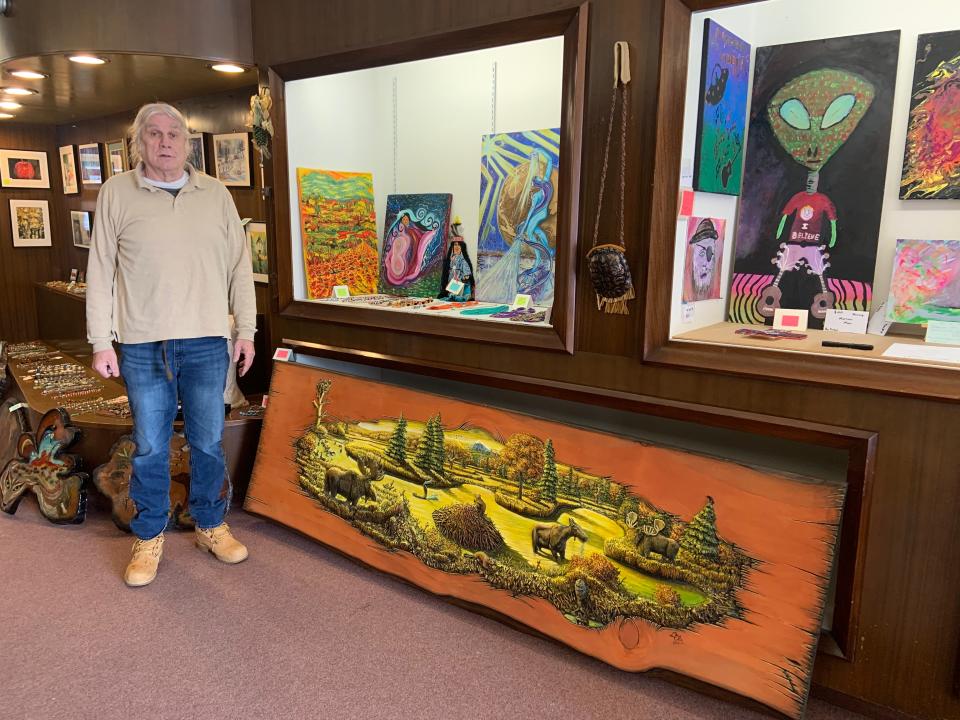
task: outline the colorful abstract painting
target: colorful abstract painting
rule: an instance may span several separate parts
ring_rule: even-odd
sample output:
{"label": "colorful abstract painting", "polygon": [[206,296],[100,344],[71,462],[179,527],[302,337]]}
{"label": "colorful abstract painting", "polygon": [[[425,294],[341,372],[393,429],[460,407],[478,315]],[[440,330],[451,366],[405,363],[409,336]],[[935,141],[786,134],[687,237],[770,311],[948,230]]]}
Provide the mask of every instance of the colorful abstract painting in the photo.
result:
{"label": "colorful abstract painting", "polygon": [[901,240],[896,243],[889,297],[887,303],[887,319],[894,322],[923,324],[930,320],[951,321],[960,321],[960,241],[920,240]]}
{"label": "colorful abstract painting", "polygon": [[331,171],[297,168],[302,244],[308,299],[325,299],[332,296],[334,285],[347,285],[352,295],[376,293],[378,270],[376,227],[372,175],[368,173]]}
{"label": "colorful abstract painting", "polygon": [[421,297],[437,297],[441,290],[440,286],[452,198],[451,194],[396,194],[387,197],[383,242],[381,254],[379,286],[380,292],[395,295]]}
{"label": "colorful abstract painting", "polygon": [[549,307],[553,303],[555,270],[560,128],[553,129],[484,135],[482,141],[480,205],[478,252],[478,300],[510,304],[518,293],[529,294],[537,306]]}
{"label": "colorful abstract painting", "polygon": [[694,169],[694,189],[700,191],[736,195],[741,191],[744,135],[746,119],[747,98],[749,93],[750,45],[712,20],[707,18],[704,22],[704,31],[701,73],[700,99]]}
{"label": "colorful abstract painting", "polygon": [[960,30],[919,35],[915,65],[909,123],[906,140],[900,194],[901,199],[960,199]]}
{"label": "colorful abstract painting", "polygon": [[686,242],[682,299],[684,303],[720,298],[724,237],[726,220],[718,218],[689,217]]}
{"label": "colorful abstract painting", "polygon": [[828,309],[870,310],[887,156],[876,149],[888,147],[900,34],[898,30],[760,48],[756,50],[753,94],[740,211],[735,243],[729,317],[735,323],[770,323],[777,308],[810,310],[810,328],[821,329]]}
{"label": "colorful abstract painting", "polygon": [[810,684],[844,500],[843,483],[782,474],[406,388],[290,363],[276,363],[256,462],[244,509],[276,520],[365,563],[436,593],[489,609],[624,670],[668,669],[749,696],[793,718],[801,717]]}

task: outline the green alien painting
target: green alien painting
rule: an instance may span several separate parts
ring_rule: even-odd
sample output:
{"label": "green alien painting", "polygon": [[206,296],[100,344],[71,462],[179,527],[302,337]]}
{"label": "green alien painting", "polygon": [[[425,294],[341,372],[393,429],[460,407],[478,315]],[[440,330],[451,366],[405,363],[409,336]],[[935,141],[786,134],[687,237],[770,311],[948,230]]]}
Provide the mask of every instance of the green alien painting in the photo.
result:
{"label": "green alien painting", "polygon": [[768,323],[778,308],[809,309],[812,327],[820,327],[829,309],[869,310],[886,164],[899,32],[890,32],[758,48],[742,206],[736,244],[729,319],[735,322]]}

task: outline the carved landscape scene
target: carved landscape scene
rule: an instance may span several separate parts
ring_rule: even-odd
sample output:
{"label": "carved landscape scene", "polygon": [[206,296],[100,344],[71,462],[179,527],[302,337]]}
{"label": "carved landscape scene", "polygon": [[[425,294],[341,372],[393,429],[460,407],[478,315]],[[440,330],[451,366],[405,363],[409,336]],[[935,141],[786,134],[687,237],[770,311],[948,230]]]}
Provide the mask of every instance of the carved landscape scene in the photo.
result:
{"label": "carved landscape scene", "polygon": [[411,552],[428,566],[451,573],[477,573],[493,587],[549,600],[569,621],[597,628],[622,617],[639,617],[662,626],[680,628],[739,615],[736,593],[753,561],[717,534],[714,501],[709,496],[693,519],[679,517],[637,495],[611,477],[591,473],[558,456],[552,440],[521,432],[502,438],[479,426],[445,427],[439,412],[424,422],[405,418],[343,419],[326,414],[326,395],[336,391],[336,384],[325,380],[316,388],[317,421],[295,441],[299,487],[323,507],[386,547]]}
{"label": "carved landscape scene", "polygon": [[774,472],[447,397],[282,361],[275,364],[269,400],[245,508],[295,529],[366,564],[433,592],[493,611],[624,670],[668,669],[753,698],[796,719],[802,715],[809,690],[846,489],[843,483]]}

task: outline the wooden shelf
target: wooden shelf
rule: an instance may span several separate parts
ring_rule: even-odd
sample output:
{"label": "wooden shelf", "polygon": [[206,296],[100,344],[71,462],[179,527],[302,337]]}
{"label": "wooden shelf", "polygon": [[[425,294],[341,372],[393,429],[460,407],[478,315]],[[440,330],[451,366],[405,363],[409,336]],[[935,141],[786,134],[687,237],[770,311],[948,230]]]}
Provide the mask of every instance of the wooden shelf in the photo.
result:
{"label": "wooden shelf", "polygon": [[[793,353],[817,356],[842,357],[898,365],[916,365],[937,367],[955,371],[960,370],[960,364],[955,364],[887,357],[882,354],[891,346],[897,344],[925,346],[923,339],[915,336],[881,336],[834,332],[810,329],[803,332],[808,336],[801,340],[785,339],[773,340],[737,335],[736,330],[747,326],[726,322],[716,324],[674,336],[673,341],[725,346],[758,348],[772,352]],[[867,351],[844,348],[822,347],[821,342],[825,340],[873,345],[875,349]]]}

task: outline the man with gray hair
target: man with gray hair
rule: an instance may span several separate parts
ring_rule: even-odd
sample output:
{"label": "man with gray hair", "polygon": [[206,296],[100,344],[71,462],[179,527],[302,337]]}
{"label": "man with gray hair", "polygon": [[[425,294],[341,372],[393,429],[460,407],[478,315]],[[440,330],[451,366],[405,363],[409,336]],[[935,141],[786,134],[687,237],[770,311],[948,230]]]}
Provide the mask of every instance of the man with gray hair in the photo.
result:
{"label": "man with gray hair", "polygon": [[[129,586],[143,586],[154,580],[162,553],[169,508],[169,446],[179,401],[182,407],[185,435],[191,449],[190,511],[196,523],[196,544],[227,564],[246,559],[248,550],[234,538],[224,520],[230,498],[220,496],[226,474],[221,440],[224,426],[223,392],[230,358],[227,351],[228,315],[233,313],[239,333],[232,361],[239,363],[239,374],[244,375],[252,363],[256,308],[251,266],[245,233],[230,193],[220,182],[187,165],[187,126],[180,112],[166,103],[151,103],[140,108],[130,132],[134,169],[112,177],[100,188],[88,262],[86,304],[89,341],[93,347],[93,366],[103,377],[123,376],[134,420],[135,453],[129,494],[137,510],[130,527],[137,538],[124,578]],[[112,345],[115,340],[120,350],[120,361]]]}

